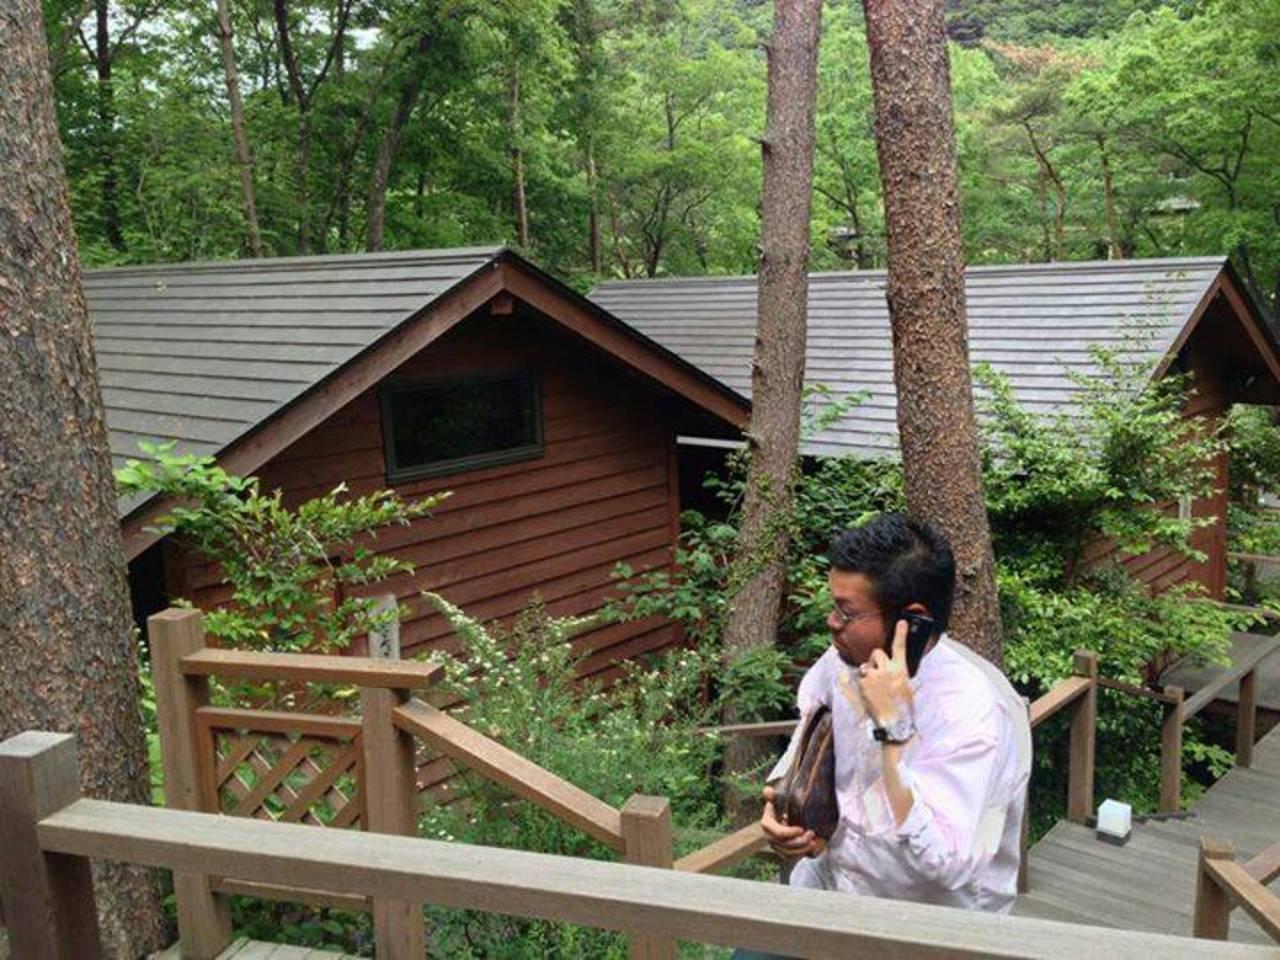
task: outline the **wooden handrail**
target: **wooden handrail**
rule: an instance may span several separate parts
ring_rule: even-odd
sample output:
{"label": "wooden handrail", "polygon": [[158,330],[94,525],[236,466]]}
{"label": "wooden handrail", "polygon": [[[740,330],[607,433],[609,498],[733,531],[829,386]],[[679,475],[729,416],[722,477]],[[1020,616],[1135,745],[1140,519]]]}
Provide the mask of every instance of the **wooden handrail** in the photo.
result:
{"label": "wooden handrail", "polygon": [[798,724],[798,719],[753,723],[737,724],[699,728],[698,733],[721,735],[737,735],[751,737],[758,737],[790,735]]}
{"label": "wooden handrail", "polygon": [[314,682],[386,689],[420,690],[430,685],[443,673],[443,665],[416,661],[401,661],[315,654],[281,654],[213,648],[205,648],[182,657],[179,670],[186,676],[213,676],[265,681]]}
{"label": "wooden handrail", "polygon": [[393,720],[398,728],[422,739],[453,760],[495,782],[583,831],[620,853],[624,847],[620,812],[582,789],[553,774],[497,742],[483,735],[445,713],[416,698],[394,709]]}
{"label": "wooden handrail", "polygon": [[1232,844],[1202,837],[1200,842],[1193,933],[1197,937],[1216,940],[1226,940],[1229,931],[1230,913],[1235,906],[1243,907],[1267,934],[1280,944],[1280,896],[1274,893],[1249,869],[1249,865],[1235,862]]}
{"label": "wooden handrail", "polygon": [[673,867],[677,870],[694,873],[713,873],[733,865],[768,848],[768,841],[758,821],[725,836],[676,861]]}
{"label": "wooden handrail", "polygon": [[1253,563],[1276,563],[1280,564],[1280,556],[1268,555],[1263,555],[1241,552],[1228,551],[1226,554],[1227,559]]}
{"label": "wooden handrail", "polygon": [[1221,691],[1246,675],[1253,672],[1261,661],[1280,649],[1280,637],[1273,637],[1267,642],[1262,643],[1205,686],[1198,690],[1194,696],[1186,700],[1184,707],[1184,718],[1189,719],[1218,697]]}
{"label": "wooden handrail", "polygon": [[1030,722],[1033,729],[1043,722],[1087,693],[1094,686],[1091,679],[1083,677],[1070,677],[1058,683],[1045,694],[1033,701],[1030,708]]}
{"label": "wooden handrail", "polygon": [[833,910],[830,894],[748,881],[527,852],[346,831],[317,835],[312,828],[80,799],[40,821],[33,829],[41,851],[75,858],[98,857],[181,871],[205,870],[280,885],[320,884],[344,893],[511,914],[664,937],[818,958],[881,954],[912,960],[943,955],[965,960],[1005,957],[1105,956],[1119,960],[1146,960],[1158,954],[1191,958],[1273,960],[1273,949],[1246,944],[1205,943],[1172,936],[1069,924],[900,901],[867,901],[868,909]]}
{"label": "wooden handrail", "polygon": [[1172,703],[1176,702],[1174,697],[1164,692],[1143,687],[1106,677],[1099,677],[1097,682],[1101,687],[1128,695],[1164,703]]}
{"label": "wooden handrail", "polygon": [[1258,854],[1244,864],[1244,868],[1259,882],[1264,885],[1268,885],[1280,875],[1280,843],[1276,843]]}

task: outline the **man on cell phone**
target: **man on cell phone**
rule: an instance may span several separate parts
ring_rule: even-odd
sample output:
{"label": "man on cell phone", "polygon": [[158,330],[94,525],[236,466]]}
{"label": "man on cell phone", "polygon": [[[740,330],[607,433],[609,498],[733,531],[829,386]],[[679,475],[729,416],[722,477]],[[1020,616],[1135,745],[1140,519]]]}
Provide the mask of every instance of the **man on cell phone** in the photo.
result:
{"label": "man on cell phone", "polygon": [[[1007,913],[1016,897],[1021,825],[1031,761],[1031,736],[1025,704],[998,668],[945,634],[955,585],[955,562],[948,542],[936,527],[902,514],[888,514],[838,536],[831,547],[829,581],[834,605],[827,620],[833,644],[804,676],[797,695],[802,722],[787,753],[770,774],[761,824],[776,852],[795,861],[790,885]],[[828,844],[801,826],[789,825],[775,809],[773,788],[788,769],[807,716],[823,703],[831,709],[839,824]]]}

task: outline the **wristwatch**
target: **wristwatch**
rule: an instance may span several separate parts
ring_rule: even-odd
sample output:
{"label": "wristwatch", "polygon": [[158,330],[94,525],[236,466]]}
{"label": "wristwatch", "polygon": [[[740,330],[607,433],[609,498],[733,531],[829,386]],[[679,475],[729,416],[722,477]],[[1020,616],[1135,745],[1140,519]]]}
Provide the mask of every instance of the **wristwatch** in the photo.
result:
{"label": "wristwatch", "polygon": [[909,712],[896,718],[887,725],[881,725],[872,720],[871,738],[879,743],[900,744],[905,744],[915,735],[916,730],[913,718]]}

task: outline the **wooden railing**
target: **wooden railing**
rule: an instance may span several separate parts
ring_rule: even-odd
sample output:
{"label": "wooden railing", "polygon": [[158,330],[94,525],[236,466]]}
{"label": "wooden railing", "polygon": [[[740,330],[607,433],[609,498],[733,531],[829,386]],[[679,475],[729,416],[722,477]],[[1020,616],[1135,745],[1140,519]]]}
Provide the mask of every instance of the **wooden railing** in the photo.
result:
{"label": "wooden railing", "polygon": [[1274,637],[1256,646],[1189,698],[1180,686],[1167,686],[1160,692],[1120,685],[1107,681],[1102,685],[1158,700],[1164,707],[1161,744],[1161,780],[1159,810],[1163,812],[1177,812],[1180,803],[1183,728],[1186,723],[1219,697],[1225,689],[1239,681],[1239,691],[1236,714],[1236,765],[1243,768],[1251,767],[1256,727],[1256,710],[1257,670],[1262,661],[1280,649],[1280,637]]}
{"label": "wooden railing", "polygon": [[[897,901],[861,899],[854,910],[837,894],[622,864],[349,831],[320,831],[301,825],[81,799],[74,737],[29,731],[0,744],[0,888],[11,908],[10,946],[14,957],[92,959],[101,956],[89,857],[170,869],[176,876],[223,875],[274,888],[316,884],[354,899],[393,900],[421,913],[423,903],[573,923],[669,941],[677,939],[776,952],[804,958],[893,957],[899,960],[1006,958],[1102,957],[1135,960],[1158,956],[1235,960],[1275,960],[1275,949],[1076,925]],[[385,960],[422,960],[420,944],[380,938],[377,955]],[[217,952],[191,945],[184,930],[183,956],[208,960]]]}
{"label": "wooden railing", "polygon": [[1201,837],[1193,925],[1194,937],[1218,940],[1227,940],[1231,912],[1236,907],[1243,907],[1267,934],[1280,944],[1280,896],[1268,889],[1268,884],[1280,876],[1280,844],[1273,845],[1244,864],[1236,862],[1232,844]]}
{"label": "wooden railing", "polygon": [[[206,648],[199,611],[170,609],[148,620],[168,805],[173,809],[416,836],[420,805],[415,746],[419,740],[456,763],[505,788],[622,855],[627,863],[687,872],[719,871],[766,847],[758,824],[675,861],[670,806],[666,798],[635,795],[619,810],[414,696],[439,678],[442,668],[421,662],[292,654],[269,654]],[[175,892],[184,945],[214,954],[231,939],[224,894],[240,894],[373,912],[377,942],[419,946],[426,940],[421,911],[415,904],[353,895],[308,877],[299,884],[274,885],[234,874],[206,870],[175,876]],[[211,677],[348,685],[360,688],[360,719],[278,711],[216,708],[209,705]],[[674,941],[636,936],[632,955],[655,959],[674,956]]]}

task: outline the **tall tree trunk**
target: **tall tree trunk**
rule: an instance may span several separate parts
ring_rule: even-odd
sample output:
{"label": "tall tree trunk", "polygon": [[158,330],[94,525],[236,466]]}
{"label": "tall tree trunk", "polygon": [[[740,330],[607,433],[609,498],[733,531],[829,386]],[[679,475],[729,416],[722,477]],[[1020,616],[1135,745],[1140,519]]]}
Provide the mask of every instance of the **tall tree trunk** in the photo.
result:
{"label": "tall tree trunk", "polygon": [[[733,597],[724,637],[724,656],[729,667],[754,651],[773,645],[784,587],[788,521],[793,505],[793,489],[798,463],[801,403],[805,365],[807,304],[814,151],[814,111],[822,0],[776,0],[773,36],[768,45],[766,128],[762,139],[763,181],[757,320],[752,377],[752,414],[747,436],[749,455],[746,491],[736,559],[729,575]],[[744,774],[760,763],[762,742],[754,738],[731,738],[726,755],[727,774]],[[734,819],[758,812],[758,800],[744,797]],[[739,720],[739,711],[730,707],[725,722]]]}
{"label": "tall tree trunk", "polygon": [[590,262],[593,273],[600,274],[603,270],[603,257],[600,220],[598,175],[596,166],[594,137],[588,135],[586,154],[586,166],[588,185],[589,207],[588,237]]}
{"label": "tall tree trunk", "polygon": [[518,245],[523,249],[527,249],[529,245],[529,229],[526,198],[523,153],[523,137],[520,110],[520,75],[518,62],[513,60],[510,73],[508,112],[509,140],[509,153],[512,167],[513,183],[513,204]]}
{"label": "tall tree trunk", "polygon": [[96,27],[95,46],[95,62],[97,77],[98,140],[99,162],[102,173],[101,196],[101,214],[104,233],[111,246],[119,252],[127,250],[122,230],[119,206],[118,173],[116,159],[116,115],[112,74],[113,54],[110,43],[109,0],[95,0]]}
{"label": "tall tree trunk", "polygon": [[417,102],[423,73],[421,59],[431,47],[432,37],[424,33],[409,58],[408,73],[401,89],[391,123],[380,142],[371,177],[368,195],[367,238],[366,249],[371,252],[382,251],[385,223],[385,202],[391,167],[404,128]]}
{"label": "tall tree trunk", "polygon": [[252,157],[246,134],[237,67],[235,58],[232,27],[230,19],[228,0],[216,0],[217,14],[225,80],[230,108],[232,125],[249,248],[254,257],[261,257],[263,253],[257,216]]}
{"label": "tall tree trunk", "polygon": [[298,143],[296,165],[299,216],[297,240],[298,253],[304,255],[310,253],[310,206],[308,185],[311,123],[311,101],[309,93],[304,85],[292,45],[287,0],[274,0],[273,6],[281,58],[284,64],[290,92],[299,115]]}
{"label": "tall tree trunk", "polygon": [[957,563],[957,589],[951,629],[954,636],[995,662],[1002,662],[1002,635],[991,542],[982,483],[968,356],[963,251],[957,190],[955,140],[942,0],[864,0],[876,115],[876,129],[888,238],[888,300],[892,324],[899,432],[909,510],[941,526],[952,543]]}
{"label": "tall tree trunk", "polygon": [[1126,255],[1125,246],[1120,235],[1114,181],[1106,140],[1103,134],[1099,133],[1094,135],[1099,151],[1103,180],[1105,213],[1108,231],[1108,258],[1112,260],[1124,259]]}
{"label": "tall tree trunk", "polygon": [[[0,424],[0,654],[0,738],[31,728],[77,734],[83,791],[92,798],[148,804],[149,775],[139,700],[138,670],[106,426],[71,219],[40,5],[36,0],[14,0],[0,15],[0,204]],[[164,945],[165,923],[158,884],[152,871],[95,860],[96,889],[103,940],[108,956],[131,959]]]}

